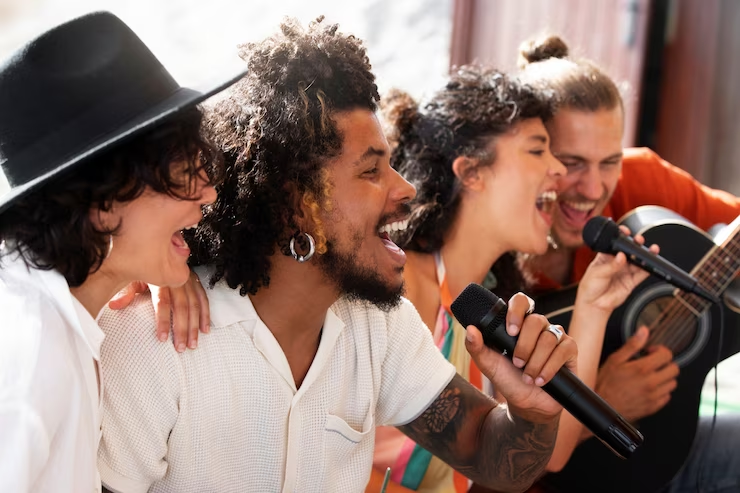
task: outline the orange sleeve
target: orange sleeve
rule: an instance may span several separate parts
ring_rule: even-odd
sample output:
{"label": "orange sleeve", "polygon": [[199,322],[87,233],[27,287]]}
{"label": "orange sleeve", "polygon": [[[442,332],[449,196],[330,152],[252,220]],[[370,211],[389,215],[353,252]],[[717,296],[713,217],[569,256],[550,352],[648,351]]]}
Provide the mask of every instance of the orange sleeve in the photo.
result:
{"label": "orange sleeve", "polygon": [[[702,229],[707,230],[718,223],[728,224],[740,214],[740,199],[724,191],[712,189],[699,183],[687,172],[670,164],[648,148],[625,148],[621,175],[612,198],[602,214],[617,221],[625,214],[638,206],[649,205],[658,205],[678,213]],[[580,281],[595,254],[587,247],[582,247],[577,250],[572,273],[572,282]]]}
{"label": "orange sleeve", "polygon": [[648,148],[625,149],[621,178],[609,205],[614,219],[618,220],[622,215],[639,206],[646,205],[657,205],[665,207],[683,216],[705,231],[718,223],[729,223],[740,214],[740,199],[726,192],[709,188],[696,181],[689,173],[668,163]]}

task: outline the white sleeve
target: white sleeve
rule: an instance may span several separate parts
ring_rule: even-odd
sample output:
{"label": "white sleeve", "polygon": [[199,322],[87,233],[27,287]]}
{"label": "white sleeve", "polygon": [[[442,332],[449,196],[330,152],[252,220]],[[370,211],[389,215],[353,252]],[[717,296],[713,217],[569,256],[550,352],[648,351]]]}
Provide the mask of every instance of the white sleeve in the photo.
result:
{"label": "white sleeve", "polygon": [[400,307],[391,311],[387,317],[388,343],[381,373],[382,383],[377,406],[378,425],[399,426],[412,421],[422,413],[439,395],[456,374],[454,366],[448,362],[434,344],[430,330],[424,324],[415,308],[409,301],[404,299]]}
{"label": "white sleeve", "polygon": [[168,437],[177,420],[180,394],[180,373],[176,352],[171,341],[161,342],[156,339],[154,311],[149,298],[145,295],[139,295],[129,308],[119,311],[105,310],[98,323],[106,334],[101,350],[101,365],[104,384],[102,422],[102,436],[98,454],[98,467],[103,484],[109,489],[121,493],[146,492],[154,482],[163,478],[167,470]]}
{"label": "white sleeve", "polygon": [[[43,313],[37,292],[28,290],[21,295],[15,286],[4,285],[0,278],[0,313],[2,317],[0,324],[0,338],[4,341],[0,345],[0,491],[29,491],[42,472],[48,460],[50,451],[50,438],[54,432],[54,423],[45,423],[37,407],[39,398],[52,400],[57,396],[42,392],[37,396],[34,378],[38,377],[37,363],[43,342]],[[63,393],[63,385],[58,385]]]}
{"label": "white sleeve", "polygon": [[20,492],[30,491],[35,481],[40,475],[48,459],[50,446],[48,435],[44,425],[38,413],[24,402],[9,402],[0,398],[0,455],[0,491],[7,492],[16,491]]}

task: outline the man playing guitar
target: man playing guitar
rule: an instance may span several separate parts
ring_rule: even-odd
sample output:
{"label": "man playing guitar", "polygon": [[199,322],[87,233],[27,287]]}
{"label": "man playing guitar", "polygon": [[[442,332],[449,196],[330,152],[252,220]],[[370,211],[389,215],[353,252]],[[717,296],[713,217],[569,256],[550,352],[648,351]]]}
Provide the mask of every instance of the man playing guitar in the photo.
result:
{"label": "man playing guitar", "polygon": [[[546,125],[551,138],[552,152],[569,170],[561,179],[552,232],[554,244],[546,254],[528,259],[525,266],[536,278],[535,292],[544,293],[578,281],[595,255],[583,242],[582,232],[587,220],[601,214],[616,219],[641,205],[658,205],[673,210],[705,231],[717,223],[729,223],[740,214],[740,199],[725,192],[711,189],[697,182],[687,173],[671,165],[647,148],[622,149],[623,126],[623,104],[617,85],[590,61],[569,59],[565,43],[555,36],[526,43],[520,53],[525,60],[521,76],[529,83],[552,91],[557,101],[555,116]],[[648,331],[642,327],[621,348],[608,357],[599,372],[596,391],[628,419],[633,422],[657,412],[667,404],[676,385],[678,369],[669,350],[662,346],[647,348]],[[711,446],[700,450],[699,446],[709,435],[712,419],[701,419],[692,451],[682,470],[676,475],[666,491],[673,492],[683,491],[682,486],[694,491],[701,484],[701,491],[719,491],[720,485],[734,491],[740,488],[740,454],[732,451],[740,436],[740,416],[721,416],[713,433]],[[631,358],[646,348],[645,356],[638,359]]]}

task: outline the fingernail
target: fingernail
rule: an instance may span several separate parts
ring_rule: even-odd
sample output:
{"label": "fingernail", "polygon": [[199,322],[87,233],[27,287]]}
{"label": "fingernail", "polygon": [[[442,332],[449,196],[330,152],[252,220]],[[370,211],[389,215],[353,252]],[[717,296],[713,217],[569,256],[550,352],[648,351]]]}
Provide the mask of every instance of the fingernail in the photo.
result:
{"label": "fingernail", "polygon": [[508,328],[508,334],[514,336],[518,334],[518,327],[514,324],[510,324]]}
{"label": "fingernail", "polygon": [[522,377],[523,382],[526,384],[532,384],[533,380],[532,381],[532,377],[527,374],[523,374]]}
{"label": "fingernail", "polygon": [[186,347],[185,343],[180,343],[177,347],[177,351],[180,352],[184,352],[186,348]]}
{"label": "fingernail", "polygon": [[535,385],[539,386],[541,387],[544,383],[544,379],[541,377],[537,377],[537,379],[535,381]]}
{"label": "fingernail", "polygon": [[467,341],[472,343],[473,341],[472,334],[468,332],[466,332],[466,339]]}
{"label": "fingernail", "polygon": [[194,341],[190,342],[190,346],[189,344],[190,349],[196,349],[197,345],[197,341]]}
{"label": "fingernail", "polygon": [[209,333],[210,329],[211,328],[207,325],[205,325],[204,324],[202,332],[203,331],[205,333]]}
{"label": "fingernail", "polygon": [[158,336],[158,340],[161,342],[163,342],[167,340],[167,334],[163,333],[160,333]]}
{"label": "fingernail", "polygon": [[524,360],[520,359],[521,358],[514,357],[512,360],[513,363],[515,367],[520,368],[524,367],[525,363]]}

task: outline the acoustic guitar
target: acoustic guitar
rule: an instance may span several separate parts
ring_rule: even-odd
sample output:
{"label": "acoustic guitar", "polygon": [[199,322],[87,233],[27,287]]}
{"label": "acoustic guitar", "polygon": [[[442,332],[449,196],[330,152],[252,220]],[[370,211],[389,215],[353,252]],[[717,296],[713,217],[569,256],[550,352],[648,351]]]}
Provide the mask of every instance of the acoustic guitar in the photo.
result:
{"label": "acoustic guitar", "polygon": [[[640,325],[645,325],[651,330],[647,346],[662,344],[673,351],[675,361],[681,369],[676,388],[668,404],[655,414],[641,420],[635,424],[645,438],[643,445],[627,460],[621,460],[595,439],[589,439],[578,447],[562,472],[547,475],[540,481],[546,490],[560,492],[610,492],[651,493],[659,490],[673,478],[687,458],[696,433],[701,391],[707,374],[716,363],[740,351],[740,320],[737,309],[729,305],[726,296],[721,306],[714,305],[695,295],[681,291],[651,275],[636,288],[623,305],[613,313],[607,326],[601,361],[624,344]],[[714,239],[677,213],[658,206],[643,206],[629,212],[618,222],[628,227],[633,234],[643,234],[646,244],[660,245],[660,255],[696,277],[703,286],[721,297],[740,270],[740,216]],[[550,321],[567,327],[571,317],[577,285],[544,295],[537,299],[538,312],[546,315]],[[724,328],[720,327],[720,310],[724,310]]]}

